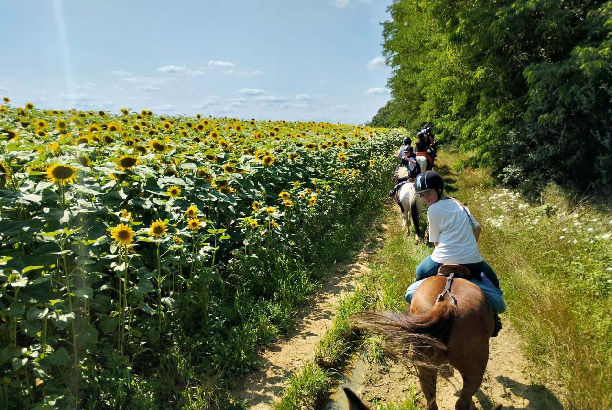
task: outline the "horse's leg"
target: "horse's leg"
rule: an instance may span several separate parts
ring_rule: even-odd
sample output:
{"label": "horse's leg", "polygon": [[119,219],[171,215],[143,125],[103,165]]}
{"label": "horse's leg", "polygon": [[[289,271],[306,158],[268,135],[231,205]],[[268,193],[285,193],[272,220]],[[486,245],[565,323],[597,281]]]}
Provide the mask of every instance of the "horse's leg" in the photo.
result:
{"label": "horse's leg", "polygon": [[475,407],[472,398],[479,388],[483,379],[488,360],[488,348],[473,352],[474,356],[469,367],[465,369],[458,369],[462,375],[463,383],[463,387],[461,391],[460,396],[455,405],[455,410],[468,410]]}
{"label": "horse's leg", "polygon": [[436,390],[438,370],[434,368],[427,367],[417,366],[417,368],[420,384],[427,403],[426,410],[439,410],[436,402]]}
{"label": "horse's leg", "polygon": [[418,244],[421,235],[419,223],[419,212],[416,199],[414,196],[411,199],[410,206],[411,210],[410,211],[412,222],[414,226],[415,230],[415,243]]}

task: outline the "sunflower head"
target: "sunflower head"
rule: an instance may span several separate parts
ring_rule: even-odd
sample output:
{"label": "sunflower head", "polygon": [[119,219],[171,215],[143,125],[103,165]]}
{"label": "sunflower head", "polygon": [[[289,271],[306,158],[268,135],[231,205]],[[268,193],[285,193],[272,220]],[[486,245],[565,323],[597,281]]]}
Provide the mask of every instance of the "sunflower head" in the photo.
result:
{"label": "sunflower head", "polygon": [[132,242],[134,237],[134,232],[131,227],[122,223],[117,226],[111,229],[111,236],[115,241],[119,243],[120,246],[126,246]]}
{"label": "sunflower head", "polygon": [[315,205],[317,201],[317,197],[316,195],[312,195],[309,199],[308,201],[311,206],[314,206]]}
{"label": "sunflower head", "polygon": [[166,148],[167,148],[166,145],[157,139],[154,139],[150,141],[149,146],[158,153],[162,153],[165,152]]}
{"label": "sunflower head", "polygon": [[74,182],[76,178],[76,169],[69,165],[53,164],[46,171],[46,176],[51,182],[56,183],[62,185],[69,184]]}
{"label": "sunflower head", "polygon": [[171,186],[171,187],[167,189],[166,193],[172,198],[175,198],[179,196],[181,192],[181,190],[179,187],[175,186]]}
{"label": "sunflower head", "polygon": [[149,231],[150,235],[156,238],[158,238],[162,236],[166,233],[166,223],[160,219],[156,221],[152,222],[151,227],[150,225]]}
{"label": "sunflower head", "polygon": [[283,205],[287,207],[292,207],[293,205],[293,201],[289,199],[287,199],[283,201]]}
{"label": "sunflower head", "polygon": [[287,200],[291,197],[290,196],[289,192],[285,191],[282,191],[279,195],[279,197],[283,199],[283,200]]}
{"label": "sunflower head", "polygon": [[120,169],[123,170],[127,170],[133,167],[138,164],[140,162],[139,158],[134,157],[132,156],[126,155],[117,160],[117,164]]}
{"label": "sunflower head", "polygon": [[273,165],[275,159],[273,158],[275,157],[270,154],[267,154],[263,156],[261,161],[264,166],[269,166]]}
{"label": "sunflower head", "polygon": [[257,220],[254,219],[249,222],[250,227],[254,229],[257,228],[258,224]]}
{"label": "sunflower head", "polygon": [[35,108],[34,107],[33,103],[29,102],[28,101],[25,105],[25,109],[29,109],[28,110]]}
{"label": "sunflower head", "polygon": [[196,229],[197,231],[200,227],[200,222],[198,218],[192,218],[188,220],[187,225],[188,223],[188,228],[195,231]]}
{"label": "sunflower head", "polygon": [[198,211],[198,209],[196,205],[192,204],[192,205],[188,207],[185,213],[188,218],[193,218],[197,217]]}
{"label": "sunflower head", "polygon": [[88,132],[93,133],[98,132],[102,129],[101,128],[99,125],[95,124],[90,124],[88,127]]}
{"label": "sunflower head", "polygon": [[269,215],[271,215],[275,212],[275,208],[273,207],[267,207],[266,209],[265,207],[265,212]]}
{"label": "sunflower head", "polygon": [[251,207],[253,211],[258,211],[260,209],[260,205],[259,201],[253,201],[253,202]]}
{"label": "sunflower head", "polygon": [[0,187],[4,186],[4,184],[9,181],[8,180],[10,176],[10,172],[9,168],[6,163],[0,162]]}

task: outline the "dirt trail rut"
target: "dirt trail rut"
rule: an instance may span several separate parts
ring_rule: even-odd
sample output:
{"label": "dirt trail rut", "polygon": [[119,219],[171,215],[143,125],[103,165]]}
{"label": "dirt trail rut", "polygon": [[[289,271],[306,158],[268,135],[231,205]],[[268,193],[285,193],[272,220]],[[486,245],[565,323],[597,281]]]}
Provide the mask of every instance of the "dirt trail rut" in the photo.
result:
{"label": "dirt trail rut", "polygon": [[[367,265],[368,257],[378,249],[385,239],[379,236],[368,243],[357,256],[352,263],[337,263],[324,281],[322,290],[318,292],[313,305],[303,311],[304,316],[295,332],[271,346],[260,355],[261,368],[247,377],[234,391],[234,396],[239,399],[245,400],[249,409],[258,410],[269,409],[279,398],[280,393],[288,384],[288,379],[294,371],[299,369],[308,361],[314,359],[316,345],[330,327],[336,311],[337,305],[345,293],[353,290],[355,278],[370,271]],[[384,231],[387,226],[382,225]]]}

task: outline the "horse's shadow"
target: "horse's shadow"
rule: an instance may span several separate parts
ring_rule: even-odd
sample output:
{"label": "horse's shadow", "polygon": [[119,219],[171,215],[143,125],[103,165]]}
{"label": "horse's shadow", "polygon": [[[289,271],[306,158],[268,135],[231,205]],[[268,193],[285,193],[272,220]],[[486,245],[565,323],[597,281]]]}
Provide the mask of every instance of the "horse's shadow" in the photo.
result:
{"label": "horse's shadow", "polygon": [[[543,385],[535,384],[524,384],[504,376],[497,376],[496,379],[508,392],[519,398],[522,398],[525,405],[517,407],[515,406],[504,406],[503,410],[563,410],[563,406],[554,394]],[[483,409],[493,408],[494,404],[488,396],[480,388],[475,396]]]}
{"label": "horse's shadow", "polygon": [[455,183],[457,182],[456,178],[453,178],[453,171],[448,165],[444,164],[445,165],[436,166],[435,170],[443,177],[444,181],[444,190],[448,193],[452,193],[458,191],[458,188],[455,187]]}

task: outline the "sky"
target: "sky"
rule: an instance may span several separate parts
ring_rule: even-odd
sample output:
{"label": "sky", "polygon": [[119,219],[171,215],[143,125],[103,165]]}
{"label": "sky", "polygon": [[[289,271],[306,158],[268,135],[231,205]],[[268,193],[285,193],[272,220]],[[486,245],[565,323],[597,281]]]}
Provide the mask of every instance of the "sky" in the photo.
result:
{"label": "sky", "polygon": [[382,55],[382,22],[391,19],[386,10],[391,0],[23,0],[0,0],[0,25],[4,32],[2,50],[3,62],[0,66],[0,96],[10,97],[12,106],[21,106],[30,101],[40,108],[98,110],[117,113],[122,106],[137,111],[146,109],[160,115],[196,115],[249,119],[303,121],[324,121],[359,124],[369,121],[391,97],[386,85],[391,72]]}

